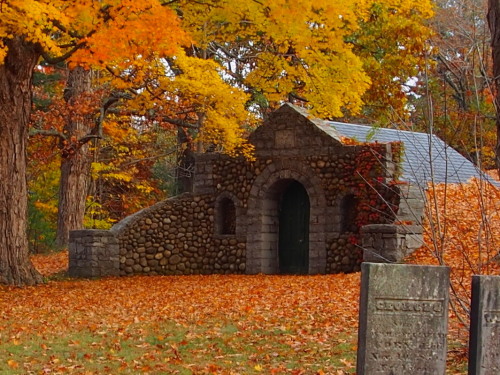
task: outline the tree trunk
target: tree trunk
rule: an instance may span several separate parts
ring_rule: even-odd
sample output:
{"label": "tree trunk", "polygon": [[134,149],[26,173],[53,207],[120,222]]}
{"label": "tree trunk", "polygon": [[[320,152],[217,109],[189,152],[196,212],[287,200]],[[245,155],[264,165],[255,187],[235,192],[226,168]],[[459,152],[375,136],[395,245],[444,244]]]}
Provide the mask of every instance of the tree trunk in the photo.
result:
{"label": "tree trunk", "polygon": [[3,65],[0,65],[0,283],[16,285],[32,285],[43,281],[41,276],[34,268],[29,258],[27,231],[27,203],[26,160],[27,130],[31,108],[32,90],[32,75],[39,56],[34,45],[28,43],[19,37],[3,40],[9,49]]}
{"label": "tree trunk", "polygon": [[491,36],[492,57],[493,63],[494,89],[496,116],[496,123],[497,137],[495,149],[495,160],[497,169],[500,175],[500,0],[488,0],[488,13],[487,17]]}
{"label": "tree trunk", "polygon": [[[67,247],[69,240],[69,231],[82,229],[84,218],[87,194],[90,180],[91,158],[88,142],[79,142],[82,138],[90,133],[94,125],[91,116],[74,115],[65,125],[64,132],[67,138],[67,142],[63,147],[61,163],[61,173],[59,191],[59,200],[56,245],[60,248]],[[71,105],[75,104],[85,94],[91,91],[91,71],[76,67],[70,71],[64,95],[66,102]]]}

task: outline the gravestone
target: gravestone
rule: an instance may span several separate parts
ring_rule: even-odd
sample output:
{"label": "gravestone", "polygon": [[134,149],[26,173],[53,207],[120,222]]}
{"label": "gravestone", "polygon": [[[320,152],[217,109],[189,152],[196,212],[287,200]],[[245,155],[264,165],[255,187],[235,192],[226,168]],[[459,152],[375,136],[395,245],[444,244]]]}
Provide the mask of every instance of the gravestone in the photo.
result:
{"label": "gravestone", "polygon": [[469,352],[469,360],[468,375],[500,375],[500,276],[493,276],[475,275],[472,279],[472,290],[471,313],[470,329]]}
{"label": "gravestone", "polygon": [[362,268],[358,342],[357,375],[401,375],[405,374],[434,375],[445,374],[446,368],[449,271],[448,267],[373,263],[362,263]]}

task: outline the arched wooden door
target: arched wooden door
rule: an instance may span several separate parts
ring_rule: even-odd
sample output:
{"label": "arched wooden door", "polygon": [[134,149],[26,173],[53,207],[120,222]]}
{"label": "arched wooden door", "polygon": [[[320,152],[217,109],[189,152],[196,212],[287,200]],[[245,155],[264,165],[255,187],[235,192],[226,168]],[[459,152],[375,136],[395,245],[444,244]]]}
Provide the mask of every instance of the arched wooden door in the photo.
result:
{"label": "arched wooden door", "polygon": [[309,197],[304,187],[298,181],[293,181],[285,190],[280,201],[279,214],[279,267],[280,273],[289,274],[307,274],[309,269],[309,228],[310,206]]}

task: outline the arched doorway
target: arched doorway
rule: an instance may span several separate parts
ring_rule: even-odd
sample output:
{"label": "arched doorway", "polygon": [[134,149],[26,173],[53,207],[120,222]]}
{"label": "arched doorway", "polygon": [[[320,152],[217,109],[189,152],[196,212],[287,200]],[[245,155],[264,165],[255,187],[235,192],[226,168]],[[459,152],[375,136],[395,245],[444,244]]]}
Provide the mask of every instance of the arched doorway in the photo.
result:
{"label": "arched doorway", "polygon": [[326,250],[325,221],[327,216],[325,195],[321,187],[321,181],[311,173],[310,167],[291,159],[289,166],[284,162],[277,166],[272,163],[265,168],[256,179],[250,191],[246,223],[246,272],[250,274],[275,274],[289,272],[281,269],[279,259],[280,205],[289,188],[293,189],[292,184],[296,184],[295,189],[303,189],[307,197],[303,194],[304,199],[310,207],[308,211],[309,224],[304,226],[308,233],[308,241],[304,241],[306,245],[308,257],[300,271],[295,273],[316,274],[326,273]]}
{"label": "arched doorway", "polygon": [[282,195],[279,206],[279,241],[278,246],[279,268],[280,273],[289,274],[307,274],[309,271],[309,233],[310,211],[310,203],[308,193],[302,184],[294,180],[286,187]]}

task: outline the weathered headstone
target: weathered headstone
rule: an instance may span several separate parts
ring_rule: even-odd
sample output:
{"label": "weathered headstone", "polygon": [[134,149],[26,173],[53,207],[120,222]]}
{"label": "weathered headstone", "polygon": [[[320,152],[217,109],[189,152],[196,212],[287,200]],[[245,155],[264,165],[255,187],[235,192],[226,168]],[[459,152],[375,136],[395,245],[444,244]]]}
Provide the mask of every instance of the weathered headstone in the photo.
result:
{"label": "weathered headstone", "polygon": [[491,276],[477,275],[472,277],[472,291],[471,314],[470,329],[469,352],[469,360],[468,375],[496,375],[500,374],[500,276]]}
{"label": "weathered headstone", "polygon": [[448,267],[371,263],[362,263],[362,272],[359,321],[357,371],[357,375],[400,375],[404,374],[433,375],[445,374],[446,364],[449,287],[449,271]]}

